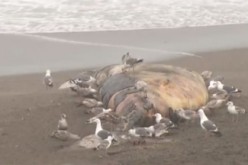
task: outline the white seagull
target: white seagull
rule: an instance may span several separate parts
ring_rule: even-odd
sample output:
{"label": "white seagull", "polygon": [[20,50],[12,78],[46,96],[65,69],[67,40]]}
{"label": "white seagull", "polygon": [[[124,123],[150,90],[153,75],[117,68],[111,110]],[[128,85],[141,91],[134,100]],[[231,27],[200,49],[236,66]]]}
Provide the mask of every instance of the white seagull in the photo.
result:
{"label": "white seagull", "polygon": [[203,109],[199,109],[198,111],[200,118],[200,124],[203,130],[207,131],[208,132],[212,133],[217,136],[222,136],[221,132],[220,132],[215,124],[216,123],[214,123],[210,120],[209,120],[205,114]]}
{"label": "white seagull", "polygon": [[237,121],[238,119],[238,115],[241,114],[245,114],[246,110],[245,109],[234,105],[232,101],[228,101],[230,102],[227,102],[226,106],[227,104],[227,110],[230,114],[235,115],[237,115]]}
{"label": "white seagull", "polygon": [[211,100],[207,103],[205,107],[206,107],[210,109],[217,109],[222,107],[227,100],[228,98],[224,99],[217,99]]}
{"label": "white seagull", "polygon": [[178,109],[176,112],[180,118],[184,119],[185,120],[192,120],[198,118],[199,116],[196,111],[190,110],[185,110],[181,108],[182,109]]}
{"label": "white seagull", "polygon": [[53,80],[51,75],[51,71],[48,69],[47,68],[45,76],[43,80],[43,81],[46,86],[46,88],[49,87],[53,87]]}
{"label": "white seagull", "polygon": [[149,132],[150,130],[151,132],[155,137],[159,137],[164,134],[166,133],[170,133],[168,131],[168,125],[167,127],[165,123],[156,123],[156,124],[149,127],[148,128]]}
{"label": "white seagull", "polygon": [[213,99],[224,99],[230,96],[228,94],[226,91],[219,91],[219,92],[212,94],[210,98]]}
{"label": "white seagull", "polygon": [[111,112],[113,110],[111,108],[105,109],[106,108],[102,108],[102,112],[101,112],[95,116],[89,119],[89,121],[93,119],[94,118],[102,118],[107,114]]}
{"label": "white seagull", "polygon": [[108,139],[108,138],[110,135],[113,139],[114,137],[112,133],[108,131],[103,129],[101,124],[101,120],[98,118],[93,118],[90,120],[90,124],[91,123],[95,122],[96,123],[95,136],[101,140],[105,140]]}
{"label": "white seagull", "polygon": [[157,124],[159,123],[163,123],[169,128],[175,127],[174,123],[169,119],[167,118],[161,117],[163,116],[159,113],[155,113],[154,116],[155,116],[155,120]]}
{"label": "white seagull", "polygon": [[130,129],[129,129],[128,133],[132,136],[137,137],[141,137],[142,138],[147,137],[151,137],[152,136],[152,132],[148,129],[150,128],[144,127],[138,127]]}
{"label": "white seagull", "polygon": [[225,91],[229,94],[235,93],[239,93],[243,92],[239,89],[233,86],[229,86],[225,85],[219,81],[216,81],[212,80],[211,82],[210,80],[210,83],[208,87],[209,90],[213,89],[217,89],[221,91]]}
{"label": "white seagull", "polygon": [[67,130],[68,128],[68,124],[66,118],[67,117],[66,114],[62,113],[64,114],[61,114],[61,117],[59,121],[58,120],[58,124],[57,129],[60,130]]}
{"label": "white seagull", "polygon": [[79,135],[71,133],[66,130],[55,130],[57,131],[53,131],[51,135],[51,137],[62,141],[74,140],[78,140],[82,138],[79,136]]}

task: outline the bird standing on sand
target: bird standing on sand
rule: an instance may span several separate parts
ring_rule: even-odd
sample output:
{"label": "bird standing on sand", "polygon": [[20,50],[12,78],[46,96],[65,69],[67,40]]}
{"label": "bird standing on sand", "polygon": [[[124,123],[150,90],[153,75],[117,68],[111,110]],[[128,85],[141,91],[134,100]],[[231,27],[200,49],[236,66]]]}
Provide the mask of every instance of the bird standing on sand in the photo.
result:
{"label": "bird standing on sand", "polygon": [[163,116],[159,113],[155,113],[154,115],[155,117],[155,121],[157,124],[160,123],[164,123],[167,127],[168,128],[176,127],[175,126],[174,124],[170,119],[162,117]]}
{"label": "bird standing on sand", "polygon": [[213,99],[224,99],[230,96],[228,94],[226,91],[219,91],[219,92],[212,94],[210,98]]}
{"label": "bird standing on sand", "polygon": [[238,119],[238,115],[241,114],[245,114],[246,109],[245,111],[245,109],[234,105],[232,101],[228,101],[230,102],[227,102],[226,106],[227,104],[227,110],[230,114],[235,115],[237,115],[237,121]]}
{"label": "bird standing on sand", "polygon": [[210,83],[208,87],[209,90],[213,89],[217,89],[221,91],[225,91],[229,94],[239,93],[243,92],[241,90],[233,86],[227,86],[220,82],[221,81],[216,81],[212,80],[211,82],[210,80]]}
{"label": "bird standing on sand", "polygon": [[44,80],[44,84],[46,85],[46,88],[51,87],[53,87],[53,80],[51,76],[51,72],[48,68],[48,70],[46,70],[46,73],[43,82]]}
{"label": "bird standing on sand", "polygon": [[73,134],[69,132],[66,130],[55,130],[57,131],[53,131],[51,135],[51,137],[62,141],[75,140],[79,140],[81,137],[79,135]]}
{"label": "bird standing on sand", "polygon": [[185,110],[181,108],[182,109],[178,109],[176,112],[180,118],[184,119],[185,120],[192,120],[198,118],[199,116],[196,111],[190,110]]}
{"label": "bird standing on sand", "polygon": [[208,102],[205,107],[209,108],[210,110],[213,109],[221,108],[228,99],[229,98],[225,99],[215,99]]}
{"label": "bird standing on sand", "polygon": [[157,123],[153,125],[148,127],[148,129],[155,137],[159,137],[164,134],[166,133],[170,133],[168,131],[168,126],[164,123]]}
{"label": "bird standing on sand", "polygon": [[208,132],[212,133],[217,136],[222,136],[221,132],[219,130],[215,124],[216,123],[214,123],[210,120],[209,120],[205,114],[203,109],[199,109],[198,111],[200,118],[200,124],[202,129]]}
{"label": "bird standing on sand", "polygon": [[113,138],[114,138],[113,134],[110,132],[102,128],[101,121],[99,118],[93,118],[88,122],[93,123],[93,122],[96,123],[95,136],[101,140],[105,140],[106,139],[110,136]]}
{"label": "bird standing on sand", "polygon": [[136,137],[144,138],[145,137],[151,137],[152,136],[152,132],[150,131],[149,130],[147,127],[137,127],[135,128],[129,129],[128,132],[131,136]]}
{"label": "bird standing on sand", "polygon": [[92,123],[96,123],[95,135],[100,141],[100,145],[96,147],[98,148],[96,149],[100,149],[104,148],[107,149],[111,146],[112,142],[114,139],[114,135],[110,132],[108,131],[103,129],[101,124],[101,120],[98,118],[93,118],[88,122]]}
{"label": "bird standing on sand", "polygon": [[57,129],[60,130],[67,130],[68,128],[68,123],[66,119],[67,115],[66,117],[66,114],[63,113],[62,115],[61,113],[61,117],[59,121],[58,120],[58,124]]}

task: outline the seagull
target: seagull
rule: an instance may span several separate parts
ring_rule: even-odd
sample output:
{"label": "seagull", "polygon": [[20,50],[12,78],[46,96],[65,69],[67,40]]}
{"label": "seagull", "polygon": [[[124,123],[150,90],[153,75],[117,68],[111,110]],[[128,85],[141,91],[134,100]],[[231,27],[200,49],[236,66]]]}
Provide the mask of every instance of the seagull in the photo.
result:
{"label": "seagull", "polygon": [[51,135],[51,137],[62,141],[75,140],[79,140],[81,137],[75,134],[73,134],[69,132],[66,130],[55,130],[57,131],[53,131]]}
{"label": "seagull", "polygon": [[182,109],[179,109],[175,112],[179,115],[178,116],[185,120],[190,120],[198,118],[199,116],[196,111],[190,110],[185,110],[181,108]]}
{"label": "seagull", "polygon": [[128,53],[122,56],[122,61],[123,65],[125,65],[133,68],[134,71],[134,65],[135,65],[144,61],[143,59],[134,58],[129,55],[129,52],[126,52]]}
{"label": "seagull", "polygon": [[209,80],[208,89],[209,90],[216,89],[217,87],[217,83],[218,85],[217,81],[213,80],[211,80],[210,82]]}
{"label": "seagull", "polygon": [[96,82],[96,79],[92,76],[84,74],[82,75],[81,75],[73,79],[71,79],[63,83],[59,88],[60,90],[63,89],[71,88],[74,91],[77,86],[86,88],[92,85]]}
{"label": "seagull", "polygon": [[89,119],[90,120],[92,120],[92,118],[100,118],[104,117],[104,116],[112,111],[112,109],[110,108],[108,109],[102,108],[102,112],[101,112],[95,116]]}
{"label": "seagull", "polygon": [[217,88],[218,90],[222,90],[223,92],[223,90],[227,92],[228,93],[239,93],[243,92],[239,89],[233,86],[227,86],[222,83],[219,81],[217,81]]}
{"label": "seagull", "polygon": [[46,89],[48,87],[53,87],[53,80],[51,76],[51,71],[48,69],[47,68],[45,76],[43,80],[45,85],[46,85]]}
{"label": "seagull", "polygon": [[210,101],[204,106],[210,109],[217,109],[222,107],[227,100],[228,99],[215,99]]}
{"label": "seagull", "polygon": [[113,139],[114,137],[112,133],[108,131],[103,129],[101,124],[101,120],[98,118],[93,118],[90,120],[90,124],[91,123],[95,122],[96,124],[95,135],[98,139],[99,137],[99,140],[106,140],[110,135]]}
{"label": "seagull", "polygon": [[212,94],[210,98],[215,99],[225,99],[230,96],[228,94],[226,91],[219,91],[219,92]]}
{"label": "seagull", "polygon": [[213,89],[217,89],[216,88],[221,91],[225,91],[229,94],[235,93],[239,93],[243,92],[239,89],[233,86],[227,86],[220,82],[221,81],[216,81],[212,80],[211,82],[210,80],[210,83],[208,87],[209,90]]}
{"label": "seagull", "polygon": [[216,123],[214,123],[210,120],[209,120],[205,114],[203,109],[199,109],[198,111],[200,118],[200,124],[203,130],[207,131],[208,132],[212,133],[217,136],[222,136],[221,132],[220,132],[215,124]]}
{"label": "seagull", "polygon": [[147,137],[152,137],[152,132],[146,127],[138,127],[130,129],[129,128],[128,132],[131,136],[136,137],[142,138]]}
{"label": "seagull", "polygon": [[134,65],[135,65],[144,61],[143,59],[133,58],[129,58],[128,60],[127,58],[126,64],[129,66],[133,68],[134,71]]}
{"label": "seagull", "polygon": [[157,124],[159,123],[163,123],[169,128],[175,127],[174,123],[169,119],[167,118],[161,117],[163,116],[159,113],[155,113],[154,116],[155,116],[155,120]]}
{"label": "seagull", "polygon": [[228,101],[226,105],[227,105],[227,110],[230,114],[235,115],[237,115],[237,119],[238,119],[238,115],[241,114],[245,114],[246,110],[245,109],[234,105],[232,101]]}
{"label": "seagull", "polygon": [[90,98],[85,98],[81,103],[80,105],[83,105],[89,108],[98,107],[103,105],[104,104],[100,101],[96,101],[98,100]]}
{"label": "seagull", "polygon": [[213,73],[210,71],[203,71],[201,74],[201,75],[205,81],[207,81],[211,78]]}
{"label": "seagull", "polygon": [[159,137],[164,134],[167,133],[168,133],[168,126],[164,123],[156,123],[156,124],[149,127],[148,128],[149,132],[150,130],[151,132],[155,137]]}
{"label": "seagull", "polygon": [[68,124],[66,118],[67,117],[66,114],[62,113],[64,114],[61,114],[61,117],[59,121],[58,120],[58,124],[57,129],[60,130],[67,130],[68,128]]}

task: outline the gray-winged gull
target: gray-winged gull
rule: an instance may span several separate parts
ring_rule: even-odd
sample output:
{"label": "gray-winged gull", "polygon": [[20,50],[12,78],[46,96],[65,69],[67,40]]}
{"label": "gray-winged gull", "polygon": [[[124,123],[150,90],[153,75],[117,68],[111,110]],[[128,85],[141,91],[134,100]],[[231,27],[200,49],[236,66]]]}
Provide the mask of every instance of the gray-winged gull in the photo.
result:
{"label": "gray-winged gull", "polygon": [[170,133],[168,131],[168,126],[164,123],[157,123],[153,125],[148,127],[148,130],[152,132],[152,133],[155,137],[159,137],[164,134],[166,133]]}
{"label": "gray-winged gull", "polygon": [[210,98],[213,99],[224,99],[230,96],[228,94],[226,91],[218,91],[217,93],[213,93]]}
{"label": "gray-winged gull", "polygon": [[215,124],[215,123],[208,119],[206,115],[205,114],[203,109],[199,109],[198,111],[200,118],[200,124],[203,130],[207,131],[208,132],[212,133],[217,136],[222,136],[222,135],[218,128]]}
{"label": "gray-winged gull", "polygon": [[217,99],[211,100],[204,106],[210,109],[214,109],[221,108],[228,100],[228,98],[224,98],[226,99]]}
{"label": "gray-winged gull", "polygon": [[195,119],[199,117],[198,113],[196,111],[190,110],[189,110],[180,109],[176,110],[176,112],[180,118],[184,119],[185,120],[191,120]]}
{"label": "gray-winged gull", "polygon": [[66,114],[62,113],[64,114],[61,114],[61,117],[59,121],[58,120],[58,124],[57,129],[60,130],[67,130],[68,128],[68,124],[66,118],[67,117]]}
{"label": "gray-winged gull", "polygon": [[163,123],[169,128],[175,127],[174,123],[169,119],[164,117],[161,117],[163,116],[159,113],[156,113],[154,114],[156,123]]}
{"label": "gray-winged gull", "polygon": [[152,132],[147,128],[149,127],[138,127],[130,129],[129,128],[128,132],[131,136],[138,137],[151,137],[152,136]]}
{"label": "gray-winged gull", "polygon": [[101,120],[97,118],[93,118],[88,122],[92,123],[94,122],[96,123],[95,136],[99,138],[100,140],[104,140],[108,138],[110,136],[114,138],[113,134],[110,132],[102,128],[101,121]]}
{"label": "gray-winged gull", "polygon": [[[240,114],[245,114],[246,110],[245,109],[234,105],[232,101],[228,101],[226,105],[227,105],[227,110],[230,114],[235,115],[237,116],[236,120],[238,120],[239,113]],[[234,117],[233,120],[235,120]]]}
{"label": "gray-winged gull", "polygon": [[235,93],[239,93],[243,92],[239,89],[233,86],[229,86],[225,85],[219,81],[216,81],[212,80],[211,82],[210,80],[210,83],[208,87],[209,90],[213,89],[217,89],[221,91],[225,91],[229,94]]}
{"label": "gray-winged gull", "polygon": [[46,86],[46,88],[49,87],[53,87],[53,80],[51,75],[51,71],[48,69],[47,68],[45,76],[43,80],[43,81]]}
{"label": "gray-winged gull", "polygon": [[81,137],[79,135],[73,134],[69,132],[66,130],[55,130],[57,131],[53,131],[51,135],[51,137],[62,141],[75,140],[79,140]]}
{"label": "gray-winged gull", "polygon": [[134,69],[134,65],[135,65],[144,61],[143,59],[134,58],[129,55],[129,52],[126,53],[128,54],[123,55],[122,58],[122,63],[125,65],[130,67]]}

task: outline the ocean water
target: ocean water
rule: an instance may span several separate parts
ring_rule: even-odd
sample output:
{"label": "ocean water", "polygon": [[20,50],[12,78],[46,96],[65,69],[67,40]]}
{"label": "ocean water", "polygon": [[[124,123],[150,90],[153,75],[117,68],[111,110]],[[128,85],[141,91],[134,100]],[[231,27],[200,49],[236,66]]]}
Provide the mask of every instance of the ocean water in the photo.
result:
{"label": "ocean water", "polygon": [[248,23],[248,1],[244,0],[0,0],[0,32],[3,33],[29,32],[27,33],[48,32],[64,32],[87,31],[120,30],[135,29],[167,28],[218,25]]}

